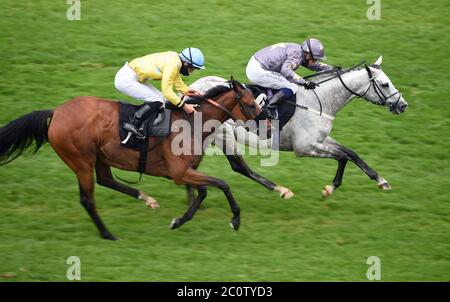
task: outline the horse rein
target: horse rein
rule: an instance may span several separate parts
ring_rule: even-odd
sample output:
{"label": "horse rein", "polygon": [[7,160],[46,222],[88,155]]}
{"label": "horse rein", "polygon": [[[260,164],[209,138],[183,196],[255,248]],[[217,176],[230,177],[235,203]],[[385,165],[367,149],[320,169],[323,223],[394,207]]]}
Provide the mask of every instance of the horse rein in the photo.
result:
{"label": "horse rein", "polygon": [[[369,86],[365,90],[363,94],[359,94],[348,87],[342,79],[342,75],[351,71],[366,63],[364,60],[360,63],[350,68],[339,74],[324,80],[315,84],[319,85],[329,81],[333,79],[338,78],[346,90],[347,90],[354,95],[367,101],[370,101],[364,97],[373,85],[375,92],[380,99],[379,104],[383,106],[386,105],[387,100],[395,95],[399,94],[398,98],[393,104],[389,106],[390,111],[394,110],[401,98],[401,94],[398,90],[390,95],[386,97],[378,84],[375,80],[376,76],[374,77],[371,71],[367,65],[365,65],[370,81]],[[313,91],[319,103],[320,108],[320,112],[309,108],[305,106],[295,104],[291,102],[290,103],[295,105],[300,108],[313,112],[321,116],[327,117],[327,118],[332,120],[335,118],[333,117],[322,113],[322,104],[320,98],[314,90]],[[314,74],[304,78],[312,77],[318,74]]]}
{"label": "horse rein", "polygon": [[[239,118],[229,110],[225,107],[217,102],[209,98],[205,98],[201,96],[199,96],[209,103],[218,108],[219,108],[225,112],[230,116],[236,121],[240,119]],[[236,91],[236,95],[235,99],[238,104],[243,112],[244,116],[248,119],[252,119],[249,114],[246,107],[242,104],[241,99],[242,95],[241,93]]]}
{"label": "horse rein", "polygon": [[[332,121],[334,120],[334,117],[323,113],[323,108],[322,103],[319,96],[318,95],[314,89],[313,91],[314,95],[315,95],[318,102],[319,103],[320,111],[315,110],[303,105],[297,104],[293,102],[288,101],[286,102],[297,107],[301,109],[309,111],[326,118]],[[355,66],[335,76],[329,78],[317,83],[316,82],[317,86],[320,86],[320,84],[327,82],[335,78],[339,77],[343,74],[355,69],[361,65],[365,63],[365,61],[362,61],[362,62]],[[327,73],[329,70],[321,72],[307,76],[303,77],[306,78],[310,78],[314,76]]]}
{"label": "horse rein", "polygon": [[204,100],[216,107],[219,108],[225,112],[233,118],[233,119],[238,120],[238,118],[229,110],[222,105],[213,100],[209,98],[204,98]]}
{"label": "horse rein", "polygon": [[366,64],[365,68],[368,74],[370,82],[368,87],[364,92],[363,94],[360,94],[352,90],[346,85],[341,77],[343,73],[338,75],[338,77],[344,88],[354,95],[367,101],[369,101],[368,99],[364,97],[373,85],[373,87],[375,92],[379,98],[380,100],[379,105],[384,106],[386,105],[388,99],[398,94],[400,95],[398,97],[394,104],[393,102],[389,107],[392,112],[400,100],[402,95],[398,90],[390,95],[389,96],[385,96],[382,90],[379,86],[377,82],[375,81],[376,77],[377,76],[373,76],[372,72]]}

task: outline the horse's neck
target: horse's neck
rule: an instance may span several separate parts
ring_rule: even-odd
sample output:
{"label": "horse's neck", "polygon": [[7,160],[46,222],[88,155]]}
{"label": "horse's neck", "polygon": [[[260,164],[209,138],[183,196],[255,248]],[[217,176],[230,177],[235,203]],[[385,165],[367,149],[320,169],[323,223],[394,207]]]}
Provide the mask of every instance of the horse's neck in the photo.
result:
{"label": "horse's neck", "polygon": [[[222,109],[208,102],[204,101],[197,111],[202,113],[201,124],[202,122],[202,127],[203,139],[210,135],[222,125],[229,117],[228,113]],[[231,112],[233,108],[228,108],[227,103],[228,92],[213,100],[215,102],[224,107]]]}
{"label": "horse's neck", "polygon": [[[344,87],[338,77],[326,83],[322,84],[320,88],[315,90],[322,102],[323,110],[330,115],[334,116],[353,99],[355,98],[355,95]],[[369,84],[366,71],[363,69],[349,72],[342,75],[341,77],[346,86],[358,94],[362,94]]]}

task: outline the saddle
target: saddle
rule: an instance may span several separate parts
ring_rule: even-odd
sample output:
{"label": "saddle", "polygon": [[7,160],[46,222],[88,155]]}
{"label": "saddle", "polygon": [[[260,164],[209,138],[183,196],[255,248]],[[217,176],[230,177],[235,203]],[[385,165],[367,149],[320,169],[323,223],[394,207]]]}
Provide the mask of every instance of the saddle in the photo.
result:
{"label": "saddle", "polygon": [[[278,104],[276,109],[278,113],[279,127],[280,132],[282,129],[292,117],[294,115],[296,108],[295,103],[296,105],[296,95],[294,95],[289,99],[285,100],[282,104]],[[246,84],[246,87],[251,90],[255,99],[263,93],[267,95],[267,98],[262,106],[264,108],[267,104],[270,97],[275,94],[278,90],[267,88],[262,87],[257,85]]]}
{"label": "saddle", "polygon": [[143,132],[146,138],[144,139],[138,139],[132,134],[122,128],[123,123],[130,119],[130,118],[139,107],[135,105],[120,101],[119,104],[119,136],[123,146],[140,152],[140,155],[138,167],[138,171],[141,175],[145,172],[149,148],[149,137],[160,137],[160,139],[152,148],[159,144],[163,140],[171,133],[171,110],[165,108],[158,111],[149,116],[143,123]]}
{"label": "saddle", "polygon": [[124,102],[120,100],[119,119],[119,136],[121,141],[124,142],[123,146],[139,151],[146,142],[148,143],[148,137],[165,137],[170,134],[171,120],[171,110],[164,108],[154,113],[147,118],[143,123],[143,132],[147,139],[139,139],[132,135],[121,127],[127,121],[133,116],[135,111],[139,108],[139,106]]}

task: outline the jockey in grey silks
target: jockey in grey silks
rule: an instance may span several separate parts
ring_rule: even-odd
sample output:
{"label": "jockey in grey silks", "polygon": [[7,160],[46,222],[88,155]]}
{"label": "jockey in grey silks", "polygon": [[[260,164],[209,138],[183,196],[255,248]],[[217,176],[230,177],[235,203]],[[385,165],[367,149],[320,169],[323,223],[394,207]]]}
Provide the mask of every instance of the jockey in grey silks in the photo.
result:
{"label": "jockey in grey silks", "polygon": [[316,85],[315,83],[304,79],[295,73],[295,70],[302,66],[311,70],[318,71],[328,70],[334,68],[330,65],[318,61],[326,59],[323,45],[318,39],[308,39],[301,44],[293,43],[279,43],[264,48],[256,52],[249,61],[246,70],[247,77],[253,83],[266,88],[280,90],[272,96],[267,105],[268,113],[271,118],[276,118],[276,106],[285,100],[297,93],[299,85],[303,86],[307,89],[315,89]]}

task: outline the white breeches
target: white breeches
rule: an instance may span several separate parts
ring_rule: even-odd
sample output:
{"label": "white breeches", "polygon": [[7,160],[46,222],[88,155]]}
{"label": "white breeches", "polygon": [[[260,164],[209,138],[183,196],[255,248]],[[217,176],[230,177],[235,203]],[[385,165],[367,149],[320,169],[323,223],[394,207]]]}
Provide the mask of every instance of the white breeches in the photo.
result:
{"label": "white breeches", "polygon": [[247,65],[246,70],[246,74],[249,80],[255,84],[264,87],[278,90],[284,88],[288,88],[292,90],[295,95],[298,90],[298,85],[290,82],[278,72],[268,71],[262,68],[259,62],[252,56]]}
{"label": "white breeches", "polygon": [[156,101],[161,102],[163,105],[165,101],[161,92],[153,86],[147,83],[141,83],[138,81],[138,77],[134,70],[128,66],[128,61],[116,74],[114,83],[117,90],[130,97],[147,102],[152,102]]}

